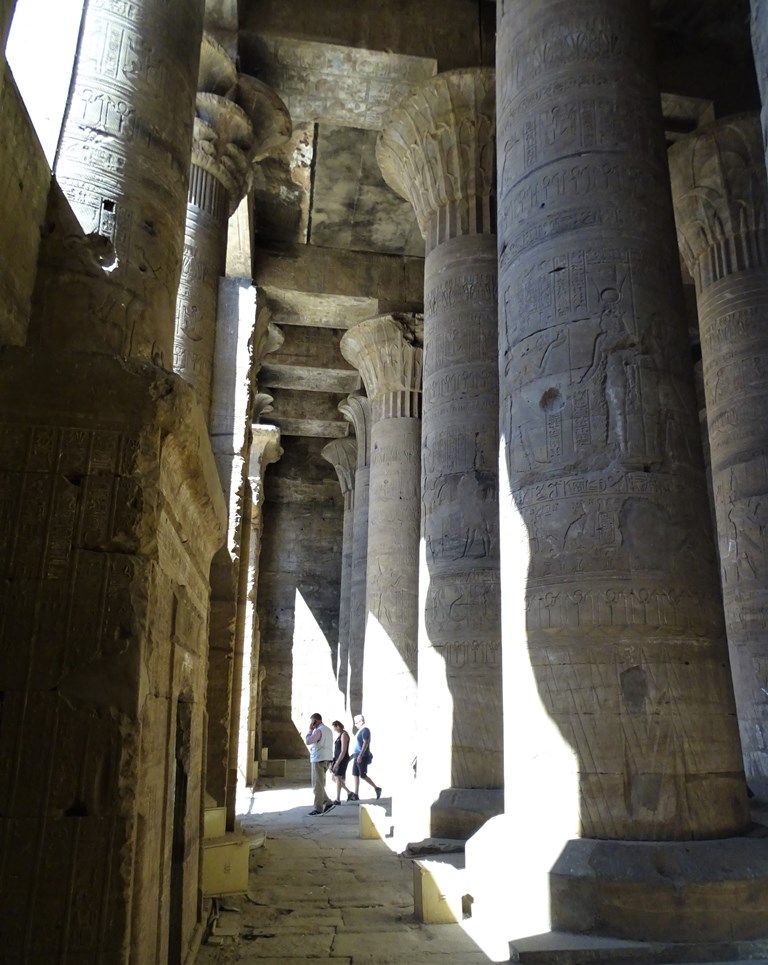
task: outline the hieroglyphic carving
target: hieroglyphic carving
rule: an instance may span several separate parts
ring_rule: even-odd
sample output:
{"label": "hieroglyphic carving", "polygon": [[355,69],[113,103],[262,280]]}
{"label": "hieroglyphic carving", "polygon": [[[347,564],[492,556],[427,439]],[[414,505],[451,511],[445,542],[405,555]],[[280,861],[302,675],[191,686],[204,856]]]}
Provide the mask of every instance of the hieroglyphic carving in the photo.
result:
{"label": "hieroglyphic carving", "polygon": [[495,75],[493,69],[473,68],[446,72],[424,84],[401,102],[390,114],[377,143],[377,159],[385,181],[412,204],[428,250],[458,234],[495,233]]}
{"label": "hieroglyphic carving", "polygon": [[760,628],[768,624],[768,545],[765,538],[768,502],[768,388],[768,338],[764,323],[768,299],[768,190],[760,122],[755,113],[719,120],[683,139],[669,153],[680,250],[696,284],[708,432],[726,622],[747,777],[755,788],[768,787],[768,763],[765,759],[768,724],[765,695],[755,668],[765,663],[768,652]]}
{"label": "hieroglyphic carving", "polygon": [[[546,695],[560,731],[578,755],[581,832],[599,836],[632,838],[639,818],[618,789],[630,779],[626,766],[652,771],[664,766],[635,726],[608,727],[566,695],[583,690],[578,667],[598,666],[601,646],[622,646],[629,633],[652,643],[643,663],[643,674],[663,676],[669,655],[660,642],[666,639],[681,647],[704,646],[722,656],[722,628],[713,581],[713,555],[706,531],[705,493],[695,443],[697,426],[675,252],[670,243],[670,215],[648,10],[627,0],[587,0],[577,6],[521,0],[504,8],[499,25],[499,285],[501,304],[501,428],[511,492],[501,494],[503,517],[515,523],[502,557],[502,581],[519,580],[519,600],[526,612],[526,646],[537,696]],[[701,691],[685,705],[663,706],[654,722],[666,742],[681,730],[695,729],[710,692],[727,693],[721,657],[697,668]],[[722,813],[738,828],[744,812],[723,794],[715,776],[709,789],[723,812],[692,817],[696,835],[721,826]],[[665,786],[665,804],[643,819],[642,837],[665,836],[676,820],[675,787]],[[706,764],[708,774],[720,774],[723,748],[735,746],[727,714],[718,720],[717,754]],[[599,683],[601,700],[628,706],[621,671]],[[528,677],[514,683],[523,692]]]}

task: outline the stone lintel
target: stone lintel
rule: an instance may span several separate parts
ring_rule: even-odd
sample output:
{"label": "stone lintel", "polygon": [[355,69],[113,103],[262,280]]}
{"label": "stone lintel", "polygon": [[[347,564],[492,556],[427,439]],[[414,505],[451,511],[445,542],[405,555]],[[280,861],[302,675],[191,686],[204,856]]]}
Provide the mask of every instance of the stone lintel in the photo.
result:
{"label": "stone lintel", "polygon": [[349,424],[340,420],[328,420],[305,418],[279,417],[272,417],[273,423],[280,428],[282,435],[287,436],[301,436],[336,439],[346,438],[349,433]]}
{"label": "stone lintel", "polygon": [[259,286],[293,292],[360,297],[376,299],[379,312],[391,311],[418,312],[423,311],[424,260],[420,258],[352,251],[308,245],[298,245],[290,249],[271,250],[265,247],[256,247],[254,251],[254,276]]}
{"label": "stone lintel", "polygon": [[353,370],[331,369],[297,365],[285,365],[270,363],[262,366],[259,376],[259,384],[272,388],[293,388],[307,391],[328,392],[342,394],[356,391],[360,386],[360,374]]}

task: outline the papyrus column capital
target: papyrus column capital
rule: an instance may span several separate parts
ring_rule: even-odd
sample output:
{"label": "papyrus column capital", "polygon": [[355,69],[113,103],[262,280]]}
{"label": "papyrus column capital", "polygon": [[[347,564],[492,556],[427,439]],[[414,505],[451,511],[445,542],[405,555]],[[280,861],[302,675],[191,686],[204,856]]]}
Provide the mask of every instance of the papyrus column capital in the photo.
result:
{"label": "papyrus column capital", "polygon": [[[231,215],[249,188],[254,163],[263,158],[290,136],[292,128],[289,112],[283,102],[271,88],[255,78],[237,73],[227,52],[209,35],[205,33],[201,50],[192,157],[193,174],[192,185],[196,185],[195,168],[206,172],[224,187],[227,195],[227,216]],[[209,200],[205,191],[198,188],[197,196],[190,196],[190,201],[204,207]]]}
{"label": "papyrus column capital", "polygon": [[353,438],[334,439],[322,449],[322,455],[334,468],[337,474],[346,509],[350,508],[354,490],[355,476],[357,464],[357,443]]}
{"label": "papyrus column capital", "polygon": [[267,466],[277,462],[283,454],[283,450],[280,444],[280,431],[276,426],[255,424],[251,428],[252,440],[248,470],[248,475],[253,491],[253,501],[255,505],[260,505],[263,500],[263,477]]}
{"label": "papyrus column capital", "polygon": [[495,71],[491,68],[467,68],[440,73],[407,96],[390,114],[377,143],[377,159],[385,181],[413,205],[420,228],[430,248],[456,235],[495,233]]}
{"label": "papyrus column capital", "polygon": [[671,178],[679,245],[682,256],[698,287],[705,288],[716,281],[733,273],[768,266],[768,235],[766,231],[766,202],[768,198],[763,142],[759,116],[755,113],[746,113],[715,121],[676,143],[669,151]]}
{"label": "papyrus column capital", "polygon": [[360,371],[369,397],[375,405],[376,417],[404,417],[419,418],[422,376],[423,350],[417,343],[423,324],[418,316],[386,314],[365,320],[347,331],[341,340],[341,351],[346,360]]}
{"label": "papyrus column capital", "polygon": [[358,395],[350,395],[338,405],[338,409],[353,426],[357,443],[357,470],[368,468],[370,457],[370,439],[371,409],[370,400],[364,396]]}

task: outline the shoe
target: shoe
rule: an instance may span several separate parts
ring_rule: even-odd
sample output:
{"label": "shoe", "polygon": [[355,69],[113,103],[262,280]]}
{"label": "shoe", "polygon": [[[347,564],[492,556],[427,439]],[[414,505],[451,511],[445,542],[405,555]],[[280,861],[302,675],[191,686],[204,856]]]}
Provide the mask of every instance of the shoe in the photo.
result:
{"label": "shoe", "polygon": [[338,806],[341,804],[341,800],[336,800],[333,802],[334,806]]}
{"label": "shoe", "polygon": [[375,788],[376,800],[380,799],[382,791],[382,787],[377,787]]}
{"label": "shoe", "polygon": [[310,814],[308,815],[313,816],[318,815],[322,813],[320,810],[314,809],[308,813]]}
{"label": "shoe", "polygon": [[323,809],[322,813],[325,814],[336,806],[336,802],[330,801],[328,801],[323,808]]}
{"label": "shoe", "polygon": [[350,792],[348,795],[348,802],[355,802],[359,801],[359,797],[357,794]]}

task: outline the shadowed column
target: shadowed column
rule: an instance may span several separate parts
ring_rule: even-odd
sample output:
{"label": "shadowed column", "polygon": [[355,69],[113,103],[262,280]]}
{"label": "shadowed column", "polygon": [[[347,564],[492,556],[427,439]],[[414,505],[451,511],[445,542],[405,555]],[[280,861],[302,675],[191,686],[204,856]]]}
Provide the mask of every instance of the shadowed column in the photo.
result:
{"label": "shadowed column", "polygon": [[768,794],[768,656],[768,549],[764,535],[768,520],[768,387],[765,376],[768,365],[768,229],[765,210],[768,197],[763,142],[757,114],[721,119],[679,142],[670,151],[670,169],[681,253],[696,285],[705,394],[726,623],[746,774],[750,787],[762,796]]}
{"label": "shadowed column", "polygon": [[285,105],[270,88],[254,78],[238,73],[228,53],[206,33],[202,44],[185,232],[184,256],[176,308],[176,329],[174,345],[174,370],[195,387],[206,415],[210,410],[219,278],[225,274],[228,220],[250,187],[254,164],[291,136],[291,122]]}
{"label": "shadowed column", "polygon": [[428,807],[431,835],[466,838],[503,805],[497,450],[498,446],[497,298],[495,203],[495,76],[490,68],[449,71],[422,85],[390,114],[378,142],[377,155],[385,180],[413,204],[426,245],[424,311],[423,496],[423,556],[420,578],[418,781],[420,801]]}
{"label": "shadowed column", "polygon": [[742,835],[749,822],[704,477],[648,5],[629,0],[519,0],[497,7],[499,233],[501,489],[506,814],[492,820],[469,844],[466,863],[488,871],[504,859],[515,869],[498,909],[512,938],[550,929],[642,940],[719,942],[762,935],[766,927],[748,894],[765,892],[768,851]]}
{"label": "shadowed column", "polygon": [[354,428],[357,446],[357,465],[355,475],[353,526],[353,558],[350,582],[349,657],[348,684],[348,710],[353,717],[362,713],[364,644],[366,620],[366,586],[368,543],[370,456],[370,401],[365,397],[351,395],[337,407]]}
{"label": "shadowed column", "polygon": [[382,315],[359,323],[345,333],[340,345],[343,356],[360,371],[370,402],[370,464],[365,639],[363,673],[363,711],[373,731],[376,760],[372,773],[396,795],[411,776],[409,750],[403,747],[403,737],[414,733],[416,722],[418,563],[420,510],[421,398],[422,353],[419,343],[421,320],[412,316]]}
{"label": "shadowed column", "polygon": [[339,689],[346,699],[348,686],[350,607],[354,541],[353,528],[355,477],[357,458],[357,446],[354,439],[346,438],[333,441],[324,447],[322,454],[334,467],[337,473],[344,502],[342,553],[342,566],[340,596],[338,644],[336,655],[336,675]]}

